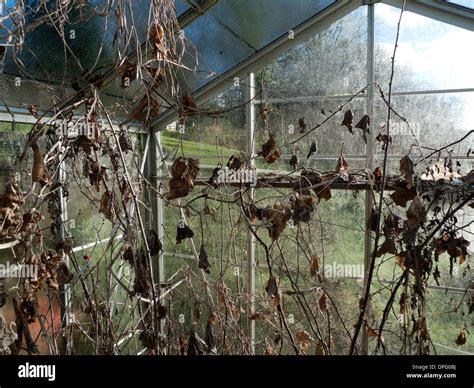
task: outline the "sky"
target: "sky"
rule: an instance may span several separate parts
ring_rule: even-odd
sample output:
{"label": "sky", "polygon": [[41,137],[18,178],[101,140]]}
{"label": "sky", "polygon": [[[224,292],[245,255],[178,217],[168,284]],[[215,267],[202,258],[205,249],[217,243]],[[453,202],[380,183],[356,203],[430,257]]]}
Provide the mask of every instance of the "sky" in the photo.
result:
{"label": "sky", "polygon": [[[422,82],[432,89],[474,88],[474,32],[463,29],[409,12],[404,12],[402,19],[402,27],[400,32],[399,45],[396,55],[396,60],[401,64],[407,65],[417,74]],[[398,20],[400,13],[399,9],[383,4],[377,4],[375,12],[376,16],[376,44],[384,48],[388,57],[392,55]],[[471,112],[474,112],[474,92],[461,94],[466,101],[465,114],[461,122],[463,127],[474,128]]]}

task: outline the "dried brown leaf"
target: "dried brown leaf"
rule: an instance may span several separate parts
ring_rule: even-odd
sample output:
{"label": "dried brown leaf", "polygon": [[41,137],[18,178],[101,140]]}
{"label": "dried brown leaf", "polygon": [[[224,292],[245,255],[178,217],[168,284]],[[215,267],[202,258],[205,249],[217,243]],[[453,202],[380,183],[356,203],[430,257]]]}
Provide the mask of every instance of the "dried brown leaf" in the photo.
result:
{"label": "dried brown leaf", "polygon": [[269,279],[265,288],[265,290],[267,294],[271,299],[274,306],[280,305],[281,301],[281,294],[279,288],[279,283],[278,278],[274,275],[270,275]]}
{"label": "dried brown leaf", "polygon": [[348,174],[348,172],[350,168],[349,164],[345,158],[343,153],[342,150],[341,150],[339,158],[338,157],[336,168],[336,172],[345,175],[343,174]]}
{"label": "dried brown leaf", "polygon": [[51,182],[51,178],[48,173],[46,167],[43,156],[36,141],[29,144],[33,151],[33,155],[32,180],[34,182],[39,182],[42,186],[46,185]]}
{"label": "dried brown leaf", "polygon": [[400,161],[400,172],[402,176],[407,183],[407,188],[410,189],[415,186],[414,185],[414,164],[413,162],[408,155],[405,155]]}
{"label": "dried brown leaf", "polygon": [[329,312],[329,308],[328,299],[326,292],[323,290],[318,300],[318,306],[320,311],[324,314]]}
{"label": "dried brown leaf", "polygon": [[425,215],[425,207],[420,197],[417,195],[412,201],[406,213],[407,219],[407,224],[410,229],[414,229],[418,227],[424,221]]}
{"label": "dried brown leaf", "polygon": [[204,244],[201,244],[199,258],[198,266],[199,268],[204,270],[205,272],[209,274],[211,265],[209,261],[208,256],[205,250]]}
{"label": "dried brown leaf", "polygon": [[344,113],[344,116],[341,126],[346,126],[351,134],[353,134],[352,127],[353,129],[353,124],[354,116],[353,111],[350,109]]}
{"label": "dried brown leaf", "polygon": [[390,196],[394,202],[397,206],[406,207],[408,201],[414,199],[417,194],[415,190],[413,189],[408,190],[406,189],[395,189]]}
{"label": "dried brown leaf", "polygon": [[312,277],[313,277],[317,276],[320,272],[320,259],[318,255],[313,255],[311,256],[310,271]]}
{"label": "dried brown leaf", "polygon": [[299,329],[295,334],[296,341],[299,347],[302,351],[306,351],[309,347],[311,344],[311,338],[308,332],[302,329]]}
{"label": "dried brown leaf", "polygon": [[455,341],[456,345],[461,346],[465,345],[467,341],[466,331],[464,328],[459,334],[456,339]]}

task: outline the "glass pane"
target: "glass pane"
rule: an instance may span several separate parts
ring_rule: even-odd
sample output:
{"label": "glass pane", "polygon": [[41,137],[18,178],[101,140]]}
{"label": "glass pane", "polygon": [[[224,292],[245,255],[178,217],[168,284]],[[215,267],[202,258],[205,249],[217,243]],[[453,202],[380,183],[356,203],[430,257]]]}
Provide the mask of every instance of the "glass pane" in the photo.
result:
{"label": "glass pane", "polygon": [[[461,88],[474,88],[474,75],[471,64],[474,60],[474,51],[469,49],[474,41],[474,32],[463,29],[406,11],[403,15],[397,51],[393,90],[415,90]],[[375,13],[376,23],[375,27],[376,47],[376,78],[387,91],[398,20],[400,13],[400,9],[382,4],[376,4]]]}
{"label": "glass pane", "polygon": [[[474,107],[474,93],[453,93],[426,95],[392,96],[392,104],[395,110],[402,116],[406,118],[413,132],[401,118],[392,115],[391,126],[392,144],[389,149],[392,154],[402,156],[410,152],[416,160],[420,154],[414,135],[423,148],[423,154],[427,155],[436,149],[462,138],[472,127],[470,113]],[[386,121],[387,107],[381,99],[376,99],[374,125],[375,134],[383,131],[382,127]],[[454,155],[466,157],[468,151],[474,144],[472,136],[448,149]],[[376,156],[381,160],[383,153],[381,146],[376,144]],[[465,163],[464,172],[469,172],[471,167],[469,163]],[[441,156],[447,156],[446,150]],[[434,154],[433,158],[439,156]]]}
{"label": "glass pane", "polygon": [[[334,2],[333,1],[323,0],[309,2],[302,0],[290,2],[279,0],[269,2],[264,0],[254,1],[247,0],[237,2],[230,0],[223,0],[185,28],[186,36],[191,42],[188,52],[192,52],[192,44],[196,48],[199,56],[199,66],[197,74],[186,74],[190,92],[195,90],[210,82],[215,77],[224,73],[276,39],[287,34],[289,30],[296,27],[304,21],[320,12]],[[188,66],[194,67],[195,60],[191,55],[188,59]],[[257,12],[255,10],[263,10],[264,14]]]}
{"label": "glass pane", "polygon": [[[301,162],[301,166],[305,166],[311,144],[314,140],[317,144],[317,150],[311,157],[310,162],[328,156],[339,156],[342,147],[346,156],[352,155],[365,156],[365,144],[362,130],[353,127],[352,134],[345,126],[341,126],[344,116],[344,111],[351,108],[355,116],[355,123],[366,113],[366,98],[356,98],[341,111],[338,111],[339,107],[346,102],[342,99],[323,99],[305,103],[280,102],[276,103],[265,103],[257,108],[259,112],[264,107],[268,109],[267,118],[267,126],[275,138],[276,144],[284,156],[290,156],[295,153]],[[257,152],[268,139],[268,133],[261,118],[258,116],[255,147]],[[325,120],[336,111],[336,115],[326,123],[295,144],[291,144],[311,129]],[[305,133],[301,132],[299,119],[303,119],[306,126]],[[272,165],[267,164],[266,168],[279,168],[279,162]]]}
{"label": "glass pane", "polygon": [[304,43],[295,47],[264,67],[261,80],[265,94],[268,98],[290,98],[306,96],[329,96],[354,93],[366,85],[366,73],[367,11],[366,7],[361,7],[339,20]]}
{"label": "glass pane", "polygon": [[[68,15],[69,23],[65,23],[65,34],[67,38],[73,29],[76,38],[67,40],[70,51],[64,47],[64,43],[53,26],[46,24],[36,26],[33,33],[26,33],[23,51],[18,55],[25,68],[21,74],[11,55],[7,55],[5,70],[7,74],[22,76],[26,74],[33,79],[51,81],[62,79],[66,70],[66,77],[68,81],[80,75],[85,69],[90,70],[97,69],[113,61],[115,55],[114,34],[117,29],[117,19],[109,16],[114,14],[112,9],[107,18],[95,15],[96,7],[100,10],[107,5],[107,1],[101,0],[94,0],[81,7],[74,8]],[[149,11],[149,0],[133,0],[132,5],[134,24],[139,42],[143,41],[147,34]],[[26,28],[33,24],[37,18],[44,15],[44,10],[37,6],[38,1],[34,1],[31,7],[26,7],[27,11],[25,17]],[[77,65],[76,58],[80,58],[81,68]],[[61,55],[50,55],[54,52],[61,52]],[[113,7],[118,6],[114,2]],[[36,12],[37,7],[40,11]],[[2,36],[0,31],[0,40]]]}
{"label": "glass pane", "polygon": [[335,2],[328,0],[309,1],[303,0],[295,0],[291,2],[284,0],[274,0],[270,1],[264,0],[241,0],[237,2],[233,0],[223,0],[209,10],[209,15],[219,23],[225,25],[227,29],[240,37],[245,44],[257,50],[259,50],[274,40],[287,33],[290,29],[294,28],[323,9]]}

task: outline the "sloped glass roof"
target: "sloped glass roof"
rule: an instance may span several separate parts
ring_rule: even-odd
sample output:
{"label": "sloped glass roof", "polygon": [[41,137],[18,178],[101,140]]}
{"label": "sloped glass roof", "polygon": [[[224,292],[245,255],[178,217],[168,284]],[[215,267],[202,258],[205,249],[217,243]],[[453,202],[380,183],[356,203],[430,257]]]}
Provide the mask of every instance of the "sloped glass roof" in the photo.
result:
{"label": "sloped glass roof", "polygon": [[215,6],[191,24],[184,28],[187,38],[193,43],[199,55],[199,67],[196,75],[189,75],[187,82],[189,91],[195,91],[232,68],[249,57],[255,54],[277,39],[288,34],[289,30],[293,29],[336,2],[332,0],[318,0],[314,1],[300,0],[289,1],[285,0],[220,0]]}
{"label": "sloped glass roof", "polygon": [[[197,72],[189,72],[183,81],[189,93],[203,86],[256,53],[277,39],[334,3],[334,0],[271,0],[221,0],[183,28],[190,46],[194,46],[199,54]],[[82,9],[82,13],[89,13],[83,22],[79,11],[70,15],[72,23],[66,27],[66,37],[74,27],[75,38],[67,40],[72,53],[65,50],[63,43],[52,26],[44,24],[36,26],[35,22],[42,13],[28,12],[26,16],[26,27],[35,31],[26,35],[24,48],[18,57],[23,65],[21,69],[8,54],[3,71],[7,75],[23,77],[51,83],[59,83],[65,78],[66,84],[71,84],[74,78],[87,71],[105,71],[114,63],[114,36],[117,25],[114,17],[91,16],[95,7],[100,8],[108,3],[104,0],[89,0],[87,7]],[[143,42],[147,36],[149,0],[133,0],[133,11],[139,38]],[[108,94],[132,98],[135,91],[133,87],[125,89],[119,87],[118,83],[113,83],[105,89]],[[199,4],[198,0],[175,0],[175,6],[178,17]],[[26,0],[26,5],[32,10],[40,5],[41,0]],[[194,68],[195,56],[189,55],[185,62]],[[7,0],[5,7],[15,7],[15,0]],[[47,0],[47,4],[54,4],[55,0]],[[80,67],[74,57],[80,58]],[[4,43],[0,31],[0,43]]]}
{"label": "sloped glass roof", "polygon": [[[65,24],[65,35],[71,52],[65,49],[63,42],[54,28],[46,23],[36,26],[37,20],[44,15],[39,0],[26,0],[25,26],[26,32],[24,47],[18,57],[23,66],[19,68],[18,64],[14,62],[12,55],[8,55],[3,72],[8,75],[16,75],[51,83],[60,82],[66,74],[66,84],[70,84],[72,79],[78,76],[85,71],[95,70],[112,63],[114,56],[114,37],[117,26],[115,17],[104,17],[93,15],[97,8],[98,12],[107,5],[107,1],[101,0],[90,0],[85,7],[71,11],[69,15],[69,23]],[[148,23],[148,6],[149,0],[133,0],[132,5],[136,29],[139,38],[144,40],[146,36]],[[188,8],[183,1],[177,2],[179,12],[184,12]],[[15,1],[9,0],[6,5],[10,7],[15,6]],[[46,0],[47,4],[53,5],[56,1]],[[80,67],[74,57],[79,59],[81,65]],[[74,39],[70,34],[74,30]],[[113,16],[113,11],[108,13]],[[11,19],[7,20],[11,23]]]}

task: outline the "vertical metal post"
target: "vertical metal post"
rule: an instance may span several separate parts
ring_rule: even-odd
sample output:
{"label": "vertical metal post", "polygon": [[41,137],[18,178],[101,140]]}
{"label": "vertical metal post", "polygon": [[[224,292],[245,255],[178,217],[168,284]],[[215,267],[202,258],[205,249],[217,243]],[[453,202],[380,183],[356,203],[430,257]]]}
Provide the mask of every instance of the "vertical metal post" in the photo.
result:
{"label": "vertical metal post", "polygon": [[[150,135],[150,146],[148,162],[149,163],[150,179],[153,189],[150,194],[150,198],[152,214],[150,227],[157,232],[160,241],[163,241],[163,201],[158,194],[162,194],[159,182],[159,178],[162,174],[162,167],[161,157],[158,151],[158,146],[161,137],[159,132]],[[164,271],[163,252],[161,251],[157,256],[154,266],[154,273],[153,275],[155,282],[160,283],[164,281]]]}
{"label": "vertical metal post", "polygon": [[[374,3],[368,4],[367,23],[367,84],[370,84],[367,91],[367,114],[371,117],[373,123],[374,103],[374,87],[373,83],[375,79],[374,68],[375,70],[375,60],[374,49],[375,45],[374,38]],[[364,288],[368,286],[367,281],[367,275],[372,255],[372,233],[366,228],[365,234],[364,255]],[[367,139],[366,154],[366,168],[373,172],[374,168],[374,130],[372,130]],[[366,226],[373,206],[373,196],[371,190],[366,190],[365,214]],[[363,354],[368,354],[368,334],[364,328],[363,345],[362,350]],[[370,310],[370,300],[366,308],[367,315]]]}
{"label": "vertical metal post", "polygon": [[[148,191],[148,197],[151,208],[151,215],[149,215],[149,228],[155,230],[160,241],[163,242],[163,202],[159,194],[161,194],[161,187],[159,178],[162,176],[162,157],[158,149],[160,142],[160,132],[149,133],[149,147],[147,168],[148,172],[148,177],[151,187]],[[157,256],[153,258],[152,275],[154,284],[158,285],[157,297],[161,297],[161,286],[165,279],[164,268],[164,258],[163,251],[160,251]],[[159,330],[160,336],[164,336],[165,326],[165,322],[162,318],[159,322]],[[167,348],[164,348],[159,351],[165,354]],[[160,300],[161,305],[164,301]]]}
{"label": "vertical metal post", "polygon": [[[255,239],[250,229],[247,234],[247,273],[248,311],[248,332],[250,343],[250,349],[252,354],[255,354],[255,321],[249,318],[254,313],[255,305]],[[254,102],[256,94],[255,83],[255,73],[249,73],[247,81],[245,97],[246,101],[250,101],[246,106],[246,119],[247,141],[247,153],[250,166],[254,166],[254,162],[253,158],[254,154],[254,141],[255,119],[255,104]],[[249,193],[249,200],[254,200],[254,188],[250,188]]]}
{"label": "vertical metal post", "polygon": [[[67,204],[61,184],[65,183],[66,177],[66,166],[64,161],[61,161],[58,170],[58,180],[60,184],[58,191],[58,196],[59,214],[56,220],[57,229],[56,236],[57,242],[61,242],[65,240],[68,235],[67,231],[68,213]],[[64,329],[70,325],[71,321],[71,292],[68,284],[60,286],[60,302],[61,324],[61,328]],[[69,340],[69,335],[63,330],[60,347],[60,353],[63,355],[69,354],[72,346]],[[69,268],[70,264],[69,256],[65,253],[63,253],[63,258],[68,268]],[[63,155],[59,155],[62,160]]]}

